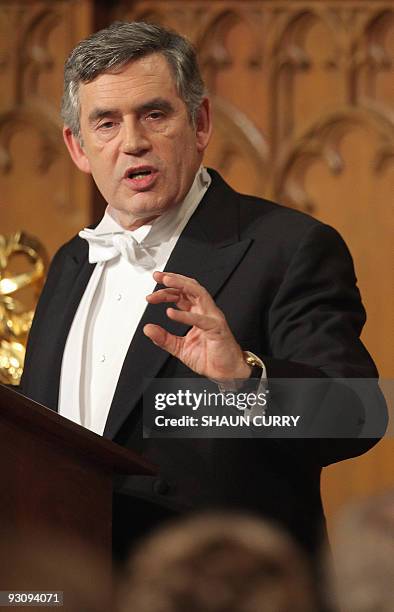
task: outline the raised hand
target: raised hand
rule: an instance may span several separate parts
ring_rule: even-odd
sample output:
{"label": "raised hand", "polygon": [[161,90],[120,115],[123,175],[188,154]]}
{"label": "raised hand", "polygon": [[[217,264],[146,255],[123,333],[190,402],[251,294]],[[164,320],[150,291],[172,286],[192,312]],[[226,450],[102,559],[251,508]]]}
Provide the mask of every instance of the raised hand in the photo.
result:
{"label": "raised hand", "polygon": [[220,380],[241,379],[249,377],[251,369],[245,362],[241,348],[234,338],[223,313],[217,306],[207,290],[194,279],[178,274],[166,272],[155,272],[153,276],[156,282],[162,284],[165,288],[148,295],[146,299],[150,304],[169,303],[175,303],[177,308],[167,307],[167,316],[171,319],[192,327],[184,337],[173,335],[158,325],[150,324],[145,325],[143,331],[155,344],[177,358],[195,372],[208,378]]}

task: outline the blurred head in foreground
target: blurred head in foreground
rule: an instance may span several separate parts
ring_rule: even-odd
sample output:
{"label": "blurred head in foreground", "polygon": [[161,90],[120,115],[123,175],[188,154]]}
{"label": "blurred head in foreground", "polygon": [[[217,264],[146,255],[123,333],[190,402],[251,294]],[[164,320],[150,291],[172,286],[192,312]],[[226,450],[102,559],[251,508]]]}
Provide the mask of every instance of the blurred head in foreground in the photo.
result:
{"label": "blurred head in foreground", "polygon": [[206,515],[198,518],[193,518],[158,532],[145,541],[130,560],[121,601],[121,612],[312,612],[314,608],[309,573],[300,552],[286,536],[271,526],[256,519],[233,515]]}
{"label": "blurred head in foreground", "polygon": [[333,569],[330,573],[329,586],[331,593],[336,591],[340,610],[347,612],[392,612],[394,608],[394,490],[389,493],[349,507],[341,516],[334,531],[332,540],[335,574]]}

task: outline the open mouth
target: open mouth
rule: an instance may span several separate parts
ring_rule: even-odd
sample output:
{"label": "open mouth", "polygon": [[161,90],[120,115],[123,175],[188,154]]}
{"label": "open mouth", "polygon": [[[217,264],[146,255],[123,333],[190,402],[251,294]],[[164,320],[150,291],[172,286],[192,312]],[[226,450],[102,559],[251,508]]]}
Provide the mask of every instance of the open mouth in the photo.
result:
{"label": "open mouth", "polygon": [[131,168],[126,171],[124,177],[129,186],[134,190],[141,191],[145,191],[151,188],[155,183],[158,176],[158,171],[154,167],[146,166],[142,166],[135,168]]}
{"label": "open mouth", "polygon": [[127,174],[127,178],[132,179],[137,179],[152,175],[152,170],[137,170],[135,171],[129,171]]}

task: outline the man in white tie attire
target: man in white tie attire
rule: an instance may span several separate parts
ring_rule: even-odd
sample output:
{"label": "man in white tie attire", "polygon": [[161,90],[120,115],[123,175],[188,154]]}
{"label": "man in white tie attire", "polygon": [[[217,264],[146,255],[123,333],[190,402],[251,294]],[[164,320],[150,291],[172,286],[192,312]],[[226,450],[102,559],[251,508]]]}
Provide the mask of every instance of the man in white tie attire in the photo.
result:
{"label": "man in white tie attire", "polygon": [[315,553],[324,530],[319,481],[322,466],[367,451],[377,440],[359,439],[346,440],[214,439],[143,439],[142,400],[145,379],[202,377],[219,382],[225,390],[252,376],[258,385],[276,377],[377,377],[376,367],[359,338],[365,318],[348,249],[336,231],[308,216],[268,201],[235,193],[215,171],[203,168],[203,156],[211,135],[211,108],[193,49],[183,37],[160,26],[142,23],[116,23],[79,43],[66,61],[63,105],[64,141],[78,169],[92,175],[108,205],[103,218],[97,225],[83,230],[55,254],[30,333],[21,392],[97,433],[144,454],[160,466],[160,477],[128,477],[118,484],[115,500],[114,538],[117,554],[122,555],[131,541],[170,514],[210,508],[236,508],[268,517],[286,527],[311,554]]}

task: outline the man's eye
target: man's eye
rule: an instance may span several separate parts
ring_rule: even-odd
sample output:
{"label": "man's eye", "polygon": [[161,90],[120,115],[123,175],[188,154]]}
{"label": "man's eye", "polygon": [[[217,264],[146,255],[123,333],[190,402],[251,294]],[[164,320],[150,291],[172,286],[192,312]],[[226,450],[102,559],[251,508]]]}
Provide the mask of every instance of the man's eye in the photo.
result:
{"label": "man's eye", "polygon": [[164,113],[160,111],[153,111],[146,115],[147,119],[156,120],[160,119],[164,117]]}
{"label": "man's eye", "polygon": [[105,129],[103,130],[109,129],[113,127],[114,127],[115,123],[112,121],[106,121],[106,122],[99,124],[98,128],[101,129]]}

